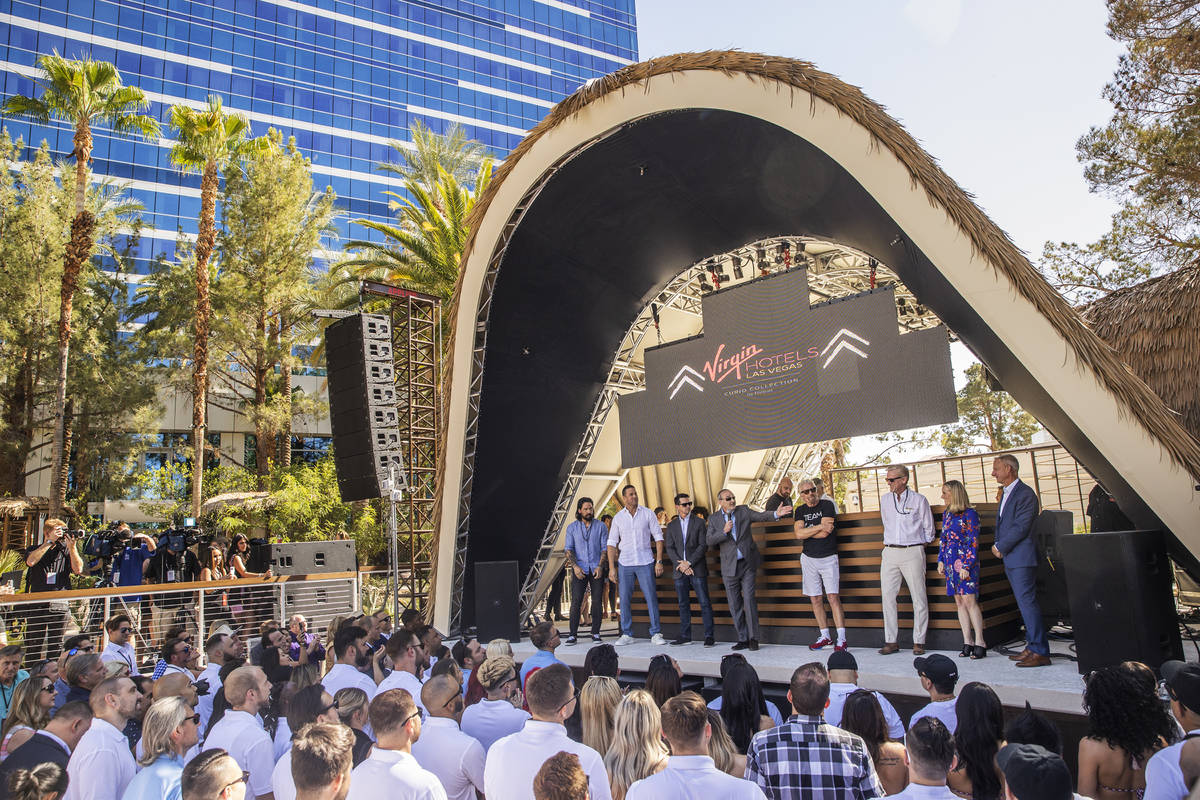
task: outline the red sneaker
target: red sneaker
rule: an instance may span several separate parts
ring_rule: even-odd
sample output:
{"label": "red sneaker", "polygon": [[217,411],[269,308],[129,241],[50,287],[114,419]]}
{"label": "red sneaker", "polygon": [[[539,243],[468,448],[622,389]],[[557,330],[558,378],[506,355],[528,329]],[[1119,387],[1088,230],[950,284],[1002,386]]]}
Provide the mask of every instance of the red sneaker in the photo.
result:
{"label": "red sneaker", "polygon": [[847,641],[843,640],[834,646],[835,651],[844,651],[848,650],[848,645]]}
{"label": "red sneaker", "polygon": [[826,636],[822,636],[821,638],[808,646],[810,650],[814,651],[819,650],[829,645],[833,645],[833,641]]}

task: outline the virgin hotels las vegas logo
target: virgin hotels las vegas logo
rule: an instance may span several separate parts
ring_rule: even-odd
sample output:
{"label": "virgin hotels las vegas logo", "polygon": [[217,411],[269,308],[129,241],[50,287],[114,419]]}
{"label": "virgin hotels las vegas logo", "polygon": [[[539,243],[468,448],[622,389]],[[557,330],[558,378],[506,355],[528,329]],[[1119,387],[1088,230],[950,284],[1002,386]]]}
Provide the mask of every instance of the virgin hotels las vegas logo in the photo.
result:
{"label": "virgin hotels las vegas logo", "polygon": [[724,342],[718,346],[712,358],[705,362],[700,371],[684,363],[668,384],[669,399],[673,399],[685,386],[703,393],[705,383],[722,384],[728,380],[732,383],[781,375],[803,368],[805,362],[812,359],[822,359],[821,370],[828,369],[843,353],[848,358],[857,357],[865,360],[869,358],[868,349],[871,342],[848,328],[842,328],[820,349],[814,346],[803,350],[790,350],[767,354],[758,344],[751,344],[732,354],[727,354]]}

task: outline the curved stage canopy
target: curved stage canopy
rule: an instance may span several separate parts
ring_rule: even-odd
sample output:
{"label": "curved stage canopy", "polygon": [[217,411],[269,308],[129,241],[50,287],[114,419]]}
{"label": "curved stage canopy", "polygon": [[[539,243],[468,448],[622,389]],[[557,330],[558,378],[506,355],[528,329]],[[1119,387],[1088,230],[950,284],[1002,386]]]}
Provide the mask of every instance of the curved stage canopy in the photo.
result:
{"label": "curved stage canopy", "polygon": [[589,84],[559,104],[510,156],[477,206],[456,297],[449,395],[442,452],[435,604],[437,625],[446,628],[461,597],[464,623],[473,619],[472,563],[515,559],[528,569],[622,335],[653,296],[686,265],[757,239],[778,235],[814,236],[852,246],[890,265],[904,283],[964,341],[1014,396],[1108,487],[1139,526],[1170,528],[1181,545],[1177,556],[1200,553],[1200,445],[1181,428],[1161,400],[1092,333],[1003,233],[884,110],[853,87],[802,62],[734,51],[669,56],[626,68]]}

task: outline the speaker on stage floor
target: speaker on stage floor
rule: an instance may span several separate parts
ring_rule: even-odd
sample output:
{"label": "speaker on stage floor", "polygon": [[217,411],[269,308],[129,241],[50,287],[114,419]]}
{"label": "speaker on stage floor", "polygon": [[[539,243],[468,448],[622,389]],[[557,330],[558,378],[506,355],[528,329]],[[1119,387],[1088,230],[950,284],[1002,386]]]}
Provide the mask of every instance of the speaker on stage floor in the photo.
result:
{"label": "speaker on stage floor", "polygon": [[477,637],[482,644],[496,638],[502,638],[514,642],[520,639],[518,603],[519,587],[518,561],[498,561],[494,562],[478,562],[474,565],[475,575],[475,610]]}
{"label": "speaker on stage floor", "polygon": [[1073,512],[1065,510],[1043,510],[1035,520],[1034,533],[1036,547],[1039,558],[1036,577],[1037,595],[1046,627],[1070,620],[1070,606],[1065,571],[1061,556],[1060,543],[1064,538],[1073,535]]}
{"label": "speaker on stage floor", "polygon": [[1172,592],[1172,569],[1166,551],[1164,531],[1127,531],[1070,535],[1060,539],[1060,550],[1065,567],[1079,673],[1086,674],[1095,669],[1129,660],[1141,661],[1157,671],[1164,660],[1182,658],[1182,648]]}
{"label": "speaker on stage floor", "polygon": [[276,575],[311,575],[340,572],[352,572],[357,569],[356,544],[353,540],[328,540],[311,542],[271,543],[266,546],[266,568],[270,568]]}
{"label": "speaker on stage floor", "polygon": [[395,464],[398,472],[403,469],[396,399],[390,323],[387,317],[380,315],[357,314],[336,321],[325,329],[326,358],[332,441],[340,497],[345,502],[382,497],[391,464]]}

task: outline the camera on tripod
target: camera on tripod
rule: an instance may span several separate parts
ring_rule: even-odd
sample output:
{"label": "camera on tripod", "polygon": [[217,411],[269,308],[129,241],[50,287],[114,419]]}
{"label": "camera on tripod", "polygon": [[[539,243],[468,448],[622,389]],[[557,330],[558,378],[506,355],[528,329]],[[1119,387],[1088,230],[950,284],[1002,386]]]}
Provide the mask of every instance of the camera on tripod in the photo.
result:
{"label": "camera on tripod", "polygon": [[163,532],[158,539],[158,545],[174,553],[179,553],[192,546],[201,543],[209,543],[213,540],[213,536],[204,532],[196,523],[196,518],[187,517],[182,519],[178,525]]}
{"label": "camera on tripod", "polygon": [[72,531],[67,533],[78,538],[86,537],[83,546],[84,555],[94,558],[106,559],[118,554],[129,545],[132,534],[130,530],[124,527],[122,521],[114,521],[105,528],[88,536],[86,531]]}

